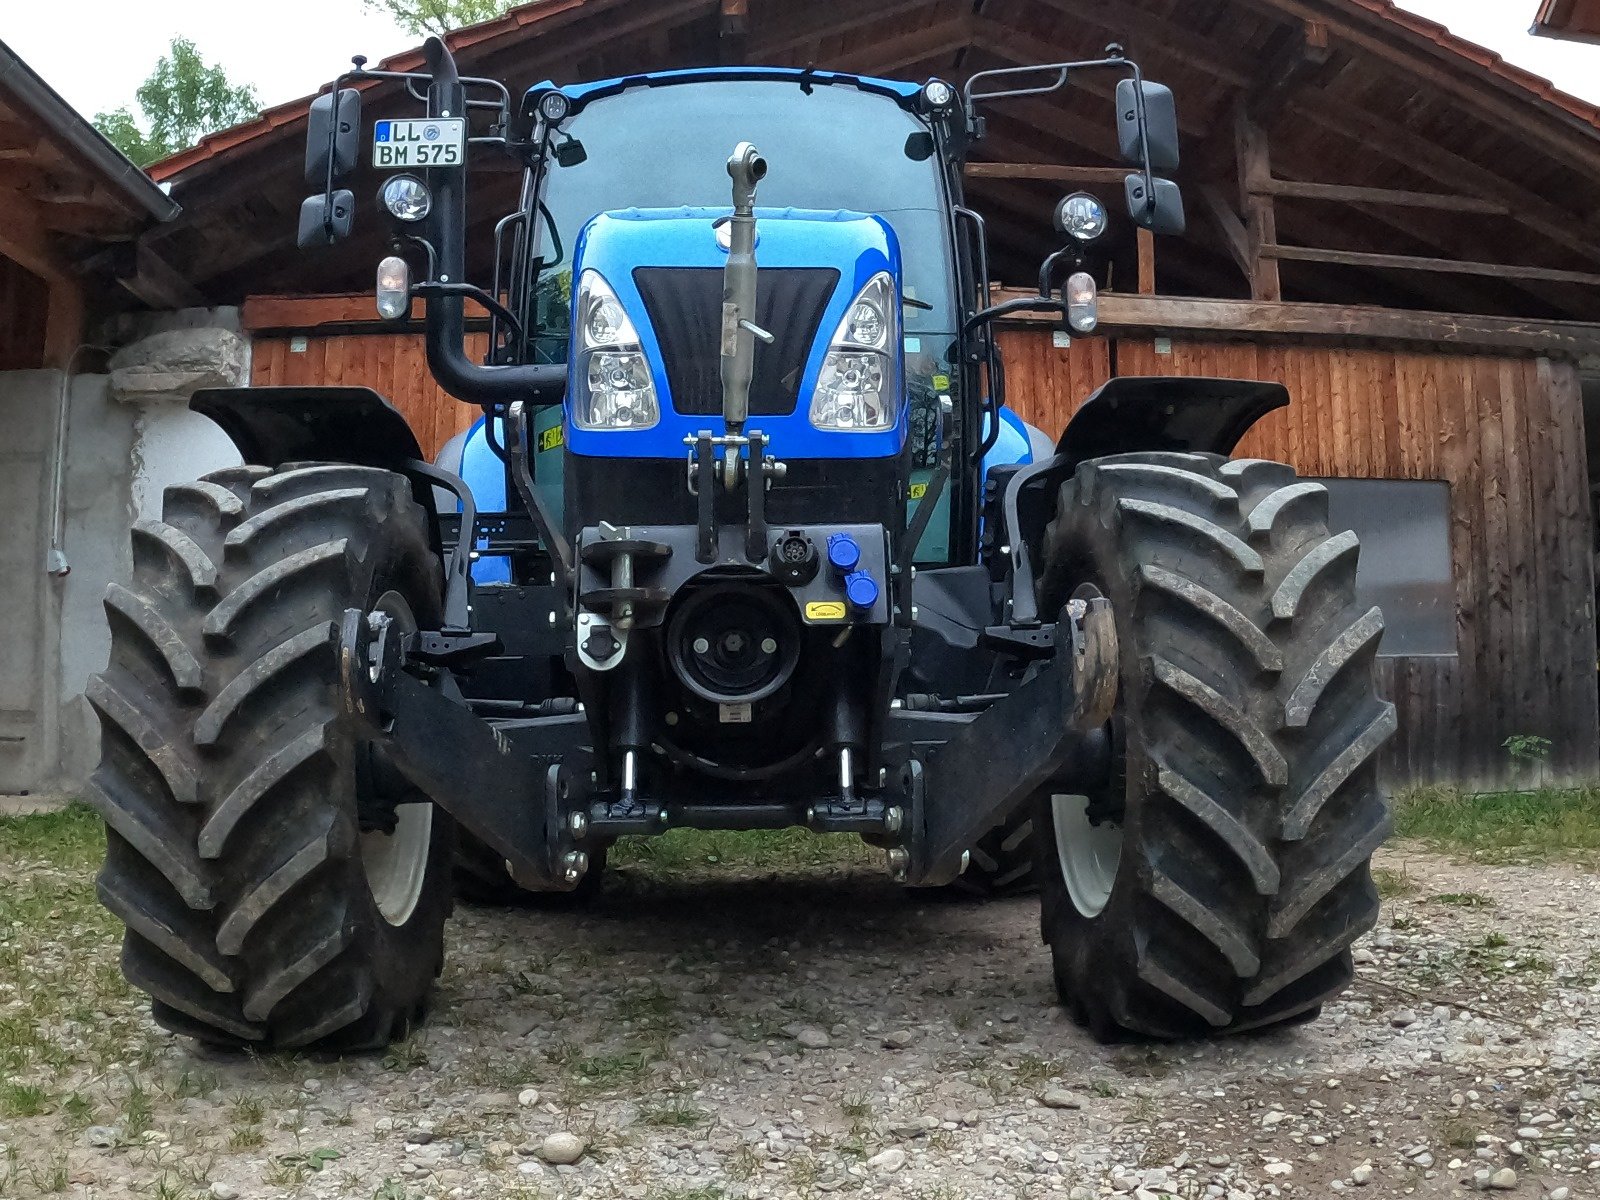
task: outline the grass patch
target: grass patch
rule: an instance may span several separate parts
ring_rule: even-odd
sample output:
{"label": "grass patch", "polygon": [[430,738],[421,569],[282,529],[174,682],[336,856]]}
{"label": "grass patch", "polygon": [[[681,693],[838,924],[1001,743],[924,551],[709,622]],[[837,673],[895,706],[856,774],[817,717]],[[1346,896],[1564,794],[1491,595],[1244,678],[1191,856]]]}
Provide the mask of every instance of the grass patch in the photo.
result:
{"label": "grass patch", "polygon": [[757,868],[771,871],[804,868],[878,865],[879,854],[854,835],[816,835],[804,829],[791,828],[779,830],[734,831],[671,830],[658,837],[623,837],[611,848],[608,862],[613,866],[635,866],[649,873],[688,870]]}
{"label": "grass patch", "polygon": [[1374,882],[1381,897],[1387,899],[1410,896],[1417,892],[1417,886],[1403,867],[1398,870],[1383,867],[1379,867],[1372,870]]}
{"label": "grass patch", "polygon": [[48,1095],[42,1086],[18,1082],[0,1083],[0,1114],[9,1117],[31,1117],[43,1114],[49,1107]]}
{"label": "grass patch", "polygon": [[76,802],[59,811],[0,818],[0,858],[38,861],[62,868],[91,868],[99,864],[105,850],[104,827],[98,815],[86,805]]}
{"label": "grass patch", "polygon": [[658,1128],[689,1128],[701,1126],[709,1122],[711,1116],[705,1111],[678,1098],[666,1103],[643,1105],[640,1110],[640,1120],[646,1125]]}
{"label": "grass patch", "polygon": [[1490,863],[1534,860],[1553,857],[1600,861],[1600,787],[1473,793],[1438,787],[1405,790],[1395,797],[1396,831],[1399,836],[1419,839],[1441,849]]}

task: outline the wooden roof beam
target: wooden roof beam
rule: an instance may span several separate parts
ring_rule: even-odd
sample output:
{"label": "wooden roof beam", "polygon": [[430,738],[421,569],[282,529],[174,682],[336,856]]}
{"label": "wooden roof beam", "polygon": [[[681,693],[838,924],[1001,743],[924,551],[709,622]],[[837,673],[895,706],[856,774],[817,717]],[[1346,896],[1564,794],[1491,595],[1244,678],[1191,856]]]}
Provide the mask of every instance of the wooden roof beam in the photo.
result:
{"label": "wooden roof beam", "polygon": [[[1557,158],[1578,160],[1591,173],[1600,173],[1600,148],[1593,125],[1552,105],[1536,105],[1523,96],[1509,94],[1514,87],[1509,81],[1483,80],[1458,60],[1441,64],[1437,59],[1444,49],[1433,42],[1419,42],[1404,33],[1377,34],[1355,22],[1300,0],[1237,0],[1249,8],[1280,21],[1289,18],[1303,22],[1324,22],[1332,38],[1382,61],[1409,78],[1423,81],[1458,99],[1474,105],[1494,123],[1522,130]],[[1574,130],[1586,136],[1574,139]]]}
{"label": "wooden roof beam", "polygon": [[1277,38],[1278,46],[1270,55],[1266,67],[1257,78],[1248,85],[1249,103],[1253,113],[1258,115],[1278,111],[1289,96],[1301,90],[1332,57],[1329,29],[1325,23],[1305,21],[1281,30]]}
{"label": "wooden roof beam", "polygon": [[1381,154],[1449,188],[1467,194],[1505,203],[1511,219],[1589,260],[1600,261],[1600,248],[1594,231],[1586,228],[1583,220],[1472,161],[1466,159],[1395,122],[1353,107],[1292,101],[1288,114],[1346,138],[1358,149]]}
{"label": "wooden roof beam", "polygon": [[831,68],[845,73],[871,72],[887,76],[906,66],[951,55],[970,44],[972,33],[968,19],[963,16],[951,21],[915,30],[873,45],[866,46],[832,60]]}
{"label": "wooden roof beam", "polygon": [[973,162],[967,165],[965,174],[968,178],[1041,180],[1077,184],[1094,184],[1122,186],[1130,172],[1128,168],[1041,163]]}
{"label": "wooden roof beam", "polygon": [[1272,196],[1347,204],[1360,204],[1503,216],[1511,214],[1511,208],[1502,202],[1455,194],[1436,193],[1269,178],[1258,183],[1261,191]]}
{"label": "wooden roof beam", "polygon": [[748,43],[749,21],[748,0],[719,0],[718,58],[721,65],[741,65],[748,61]]}
{"label": "wooden roof beam", "polygon": [[113,247],[110,256],[117,284],[150,308],[167,310],[201,306],[206,301],[195,286],[147,244],[140,241]]}
{"label": "wooden roof beam", "polygon": [[1138,60],[1146,47],[1153,47],[1181,59],[1185,64],[1235,87],[1248,86],[1254,79],[1256,67],[1253,61],[1225,43],[1199,34],[1194,30],[1129,4],[1106,4],[1101,0],[1038,0],[1043,6],[1070,18],[1080,26],[1091,26],[1101,31],[1094,40],[1117,41],[1128,49],[1131,57]]}
{"label": "wooden roof beam", "polygon": [[[1382,345],[1442,347],[1461,350],[1571,357],[1600,355],[1600,324],[1477,316],[1360,306],[1147,296],[1107,292],[1100,299],[1100,332],[1108,334],[1209,337],[1236,336],[1243,329],[1262,339],[1358,341]],[[1016,324],[1046,323],[1048,318],[1019,315]],[[1025,293],[1020,291],[996,296],[997,301]]]}
{"label": "wooden roof beam", "polygon": [[831,13],[816,3],[788,4],[774,7],[769,25],[765,11],[752,48],[756,61],[775,62],[796,51],[808,49],[823,37],[838,37],[881,22],[885,22],[929,9],[947,9],[944,19],[921,23],[941,24],[962,14],[966,6],[953,0],[895,0],[889,3],[855,5],[847,12]]}
{"label": "wooden roof beam", "polygon": [[1600,274],[1513,264],[1476,262],[1458,260],[1269,244],[1264,244],[1258,249],[1262,257],[1276,260],[1320,263],[1385,270],[1419,271],[1448,275],[1465,275],[1534,282],[1563,283],[1600,288]]}

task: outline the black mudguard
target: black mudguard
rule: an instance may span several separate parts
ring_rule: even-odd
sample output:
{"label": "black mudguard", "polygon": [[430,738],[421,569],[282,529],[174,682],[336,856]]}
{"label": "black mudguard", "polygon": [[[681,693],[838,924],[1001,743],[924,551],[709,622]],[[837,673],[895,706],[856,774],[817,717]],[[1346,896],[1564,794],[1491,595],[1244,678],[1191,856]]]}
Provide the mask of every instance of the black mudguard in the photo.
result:
{"label": "black mudguard", "polygon": [[1196,452],[1230,455],[1251,427],[1266,415],[1290,404],[1288,388],[1276,383],[1195,377],[1118,377],[1107,382],[1086,401],[1062,432],[1055,456],[1020,470],[1009,482],[1003,506],[1014,576],[1014,618],[1031,619],[1035,616],[1034,579],[1045,530],[1054,515],[1059,488],[1085,461],[1120,454],[1154,451]]}
{"label": "black mudguard", "polygon": [[1268,382],[1186,377],[1114,377],[1094,393],[1071,419],[1058,442],[1057,455],[1069,475],[1083,461],[1111,455],[1148,451],[1171,451],[1231,454],[1247,431],[1261,418],[1291,402],[1285,386]]}
{"label": "black mudguard", "polygon": [[419,443],[401,413],[375,391],[362,387],[281,386],[199,390],[190,399],[190,408],[216,422],[232,440],[246,463],[275,467],[294,461],[333,461],[400,471],[408,461],[423,459]]}

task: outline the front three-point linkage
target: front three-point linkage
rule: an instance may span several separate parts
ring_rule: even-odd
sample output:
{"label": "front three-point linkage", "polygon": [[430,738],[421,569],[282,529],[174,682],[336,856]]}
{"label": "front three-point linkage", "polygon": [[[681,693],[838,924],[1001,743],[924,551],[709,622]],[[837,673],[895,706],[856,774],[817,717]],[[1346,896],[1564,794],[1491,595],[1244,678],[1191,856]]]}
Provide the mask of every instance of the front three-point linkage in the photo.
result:
{"label": "front three-point linkage", "polygon": [[716,560],[719,542],[715,497],[717,485],[731,493],[746,484],[746,559],[755,565],[765,561],[770,551],[769,531],[765,514],[765,493],[774,481],[780,481],[786,476],[787,465],[767,455],[768,438],[756,429],[743,434],[715,435],[703,429],[696,435],[683,437],[688,450],[686,481],[688,490],[697,500],[696,558],[707,565]]}

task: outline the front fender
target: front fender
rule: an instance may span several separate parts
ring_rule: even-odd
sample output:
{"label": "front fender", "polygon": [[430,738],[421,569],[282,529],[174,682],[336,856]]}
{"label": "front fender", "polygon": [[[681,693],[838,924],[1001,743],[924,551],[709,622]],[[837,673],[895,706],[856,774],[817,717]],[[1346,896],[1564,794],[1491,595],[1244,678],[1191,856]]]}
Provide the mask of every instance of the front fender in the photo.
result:
{"label": "front fender", "polygon": [[1013,619],[1026,623],[1039,617],[1033,588],[1047,524],[1054,518],[1058,491],[1084,461],[1121,454],[1155,451],[1231,454],[1251,427],[1264,416],[1291,403],[1287,388],[1275,383],[1191,377],[1122,377],[1109,380],[1084,403],[1063,431],[1054,456],[1025,468],[1010,479],[1003,504],[1008,543],[1012,548]]}
{"label": "front fender", "polygon": [[216,422],[232,440],[246,463],[275,467],[293,461],[333,461],[403,472],[408,461],[423,459],[419,443],[401,413],[371,388],[357,387],[279,386],[197,390],[190,400],[190,408]]}
{"label": "front fender", "polygon": [[1057,446],[1057,457],[1065,460],[1068,474],[1088,459],[1144,451],[1176,451],[1230,455],[1248,430],[1261,418],[1291,402],[1284,385],[1259,381],[1182,377],[1118,377],[1107,382],[1090,397],[1068,423]]}

